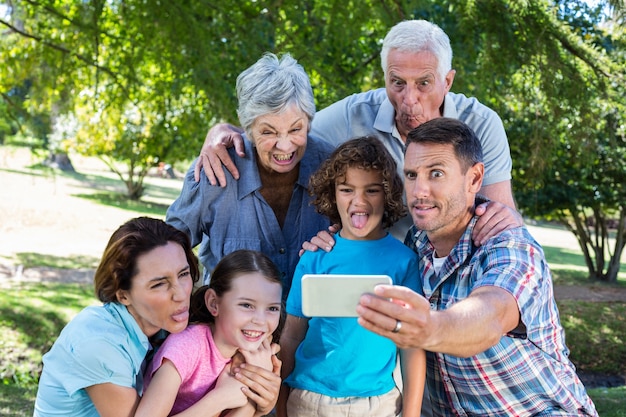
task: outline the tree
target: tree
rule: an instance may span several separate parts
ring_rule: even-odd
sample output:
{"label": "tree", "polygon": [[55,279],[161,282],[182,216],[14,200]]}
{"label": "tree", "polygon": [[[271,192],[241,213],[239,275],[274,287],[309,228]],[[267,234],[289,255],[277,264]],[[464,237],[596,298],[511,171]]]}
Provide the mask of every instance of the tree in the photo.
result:
{"label": "tree", "polygon": [[[571,65],[579,76],[569,85],[562,83],[566,90],[552,96],[539,86],[542,72],[523,67],[515,75],[508,112],[510,124],[509,130],[514,158],[518,162],[514,176],[514,187],[519,204],[527,215],[545,217],[558,220],[574,233],[583,252],[591,279],[613,282],[617,280],[621,258],[626,240],[626,190],[624,186],[626,178],[626,107],[624,101],[624,75],[626,71],[624,56],[624,30],[619,26],[605,25],[603,30],[599,24],[598,14],[578,4],[578,13],[568,14],[570,24],[581,37],[592,40],[595,47],[611,62],[603,67],[599,75],[593,67],[572,59]],[[556,79],[571,79],[559,68],[552,68]]]}
{"label": "tree", "polygon": [[437,23],[451,36],[457,73],[453,90],[472,95],[497,110],[505,122],[514,159],[514,189],[525,215],[555,216],[571,228],[581,243],[592,277],[613,280],[625,237],[619,228],[615,246],[608,250],[609,222],[614,219],[623,226],[623,158],[624,122],[624,36],[620,25],[601,30],[603,6],[608,3],[615,22],[624,22],[624,2],[611,0],[592,7],[582,0],[496,0],[479,2],[471,0],[308,0],[238,0],[173,2],[165,6],[159,0],[57,1],[11,0],[11,18],[0,18],[0,23],[6,30],[0,40],[0,92],[5,99],[8,91],[27,82],[32,86],[22,106],[31,113],[45,113],[57,128],[50,145],[70,148],[101,157],[126,183],[129,197],[140,198],[147,169],[160,161],[175,162],[195,155],[208,126],[218,119],[236,123],[234,86],[237,75],[267,51],[292,53],[310,74],[318,106],[325,106],[350,93],[384,85],[378,56],[383,37],[391,26],[402,19],[423,18]]}

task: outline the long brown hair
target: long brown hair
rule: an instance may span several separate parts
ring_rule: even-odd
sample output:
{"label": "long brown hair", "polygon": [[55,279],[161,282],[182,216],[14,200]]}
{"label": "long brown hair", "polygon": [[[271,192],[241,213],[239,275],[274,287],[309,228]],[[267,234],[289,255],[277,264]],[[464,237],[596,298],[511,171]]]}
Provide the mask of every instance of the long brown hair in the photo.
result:
{"label": "long brown hair", "polygon": [[133,277],[137,274],[137,258],[157,247],[166,245],[170,242],[178,243],[184,250],[190,269],[193,282],[197,282],[199,278],[199,268],[197,258],[193,252],[189,238],[186,234],[161,220],[147,217],[140,217],[129,220],[119,227],[110,238],[94,277],[94,284],[96,296],[104,303],[117,301],[117,290],[131,290]]}

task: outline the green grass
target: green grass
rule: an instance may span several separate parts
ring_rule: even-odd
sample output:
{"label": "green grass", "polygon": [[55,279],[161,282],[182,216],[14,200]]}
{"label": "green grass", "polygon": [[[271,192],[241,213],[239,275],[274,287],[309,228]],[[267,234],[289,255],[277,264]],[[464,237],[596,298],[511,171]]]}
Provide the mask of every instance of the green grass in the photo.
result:
{"label": "green grass", "polygon": [[595,372],[620,375],[626,375],[626,302],[587,302],[571,300],[562,300],[557,303],[559,308],[561,322],[566,334],[566,343],[571,351],[571,361],[580,369],[589,372]]}
{"label": "green grass", "polygon": [[15,385],[0,385],[0,416],[7,417],[31,417],[33,414],[34,404],[36,393],[36,386],[30,386],[26,387]]}
{"label": "green grass", "polygon": [[588,392],[594,403],[600,417],[626,417],[626,386],[621,387],[613,388],[610,389],[604,388],[589,389]]}
{"label": "green grass", "polygon": [[41,355],[48,350],[66,323],[79,311],[86,306],[97,302],[91,285],[36,283],[11,284],[10,290],[4,289],[0,292],[0,334],[4,335],[0,341],[0,381],[3,385],[14,384],[26,387],[36,385],[41,369]]}
{"label": "green grass", "polygon": [[[592,282],[589,278],[589,273],[580,249],[575,250],[549,246],[543,246],[544,253],[553,274],[553,281],[555,285],[607,285],[609,286],[614,285],[626,288],[626,262],[620,262],[620,271],[616,284],[610,284],[596,281]],[[622,255],[622,260],[626,257]]]}
{"label": "green grass", "polygon": [[64,257],[30,252],[20,252],[22,253],[17,253],[15,257],[18,265],[23,265],[24,268],[45,267],[60,269],[79,269],[88,268],[95,269],[99,262],[99,258],[85,255],[80,255],[68,257]]}
{"label": "green grass", "polygon": [[[75,194],[74,196],[94,202],[96,204],[108,206],[132,212],[138,216],[163,217],[166,212],[169,205],[160,203],[141,200],[139,201],[129,199],[115,192],[97,192],[99,193],[81,194]],[[171,198],[171,201],[174,201],[178,195],[178,194]]]}
{"label": "green grass", "polygon": [[[85,306],[97,303],[91,285],[38,283],[14,284],[9,290],[0,291],[0,332],[3,336],[0,346],[0,416],[30,416],[38,377],[41,370],[41,357],[50,347],[66,322]],[[571,350],[571,358],[579,370],[626,375],[626,303],[559,301],[561,319],[567,335],[567,343]],[[623,387],[607,389],[594,389],[589,392],[602,416],[626,416],[626,397]]]}

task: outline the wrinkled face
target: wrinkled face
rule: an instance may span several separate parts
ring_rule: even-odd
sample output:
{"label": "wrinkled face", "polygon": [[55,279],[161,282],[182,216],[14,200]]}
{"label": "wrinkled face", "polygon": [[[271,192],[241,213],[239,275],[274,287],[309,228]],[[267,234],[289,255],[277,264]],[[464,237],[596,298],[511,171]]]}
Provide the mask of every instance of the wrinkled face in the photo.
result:
{"label": "wrinkled face", "polygon": [[132,279],[131,290],[118,290],[117,295],[119,302],[127,306],[129,312],[135,319],[144,333],[148,336],[152,336],[162,328],[171,333],[176,333],[186,329],[188,322],[190,297],[193,285],[190,268],[182,246],[174,242],[170,242],[166,245],[157,247],[150,251],[141,255],[137,259],[136,265],[138,272]]}
{"label": "wrinkled face", "polygon": [[287,107],[282,113],[265,115],[257,118],[251,128],[252,134],[251,141],[255,144],[259,162],[265,169],[279,173],[287,173],[294,169],[303,157],[306,147],[309,122],[307,115],[294,105]]}
{"label": "wrinkled face", "polygon": [[380,171],[349,167],[346,172],[345,177],[338,177],[335,186],[335,195],[337,207],[341,219],[342,227],[340,233],[341,237],[352,240],[373,240],[382,238],[385,234],[382,224],[383,216],[385,209],[385,196],[382,173]]}
{"label": "wrinkled face", "polygon": [[271,336],[278,326],[280,318],[281,306],[282,286],[278,283],[270,281],[259,272],[243,274],[232,280],[231,290],[218,297],[212,289],[208,290],[205,297],[208,309],[215,318],[215,329],[213,337],[220,351],[224,357],[230,357],[239,349],[251,351],[257,350],[263,341]]}
{"label": "wrinkled face", "polygon": [[453,145],[449,144],[415,143],[410,143],[405,153],[404,170],[404,181],[407,204],[415,225],[419,229],[427,232],[431,242],[443,236],[450,240],[458,240],[465,229],[473,213],[474,199],[482,183],[482,164],[475,164],[464,173],[460,162],[455,153]]}
{"label": "wrinkled face", "polygon": [[438,62],[435,55],[428,51],[418,52],[409,52],[393,49],[389,51],[385,84],[388,97],[394,107],[396,127],[404,139],[409,131],[427,121],[442,116],[444,98],[450,89],[455,75],[455,70],[450,70],[443,80],[437,71]]}

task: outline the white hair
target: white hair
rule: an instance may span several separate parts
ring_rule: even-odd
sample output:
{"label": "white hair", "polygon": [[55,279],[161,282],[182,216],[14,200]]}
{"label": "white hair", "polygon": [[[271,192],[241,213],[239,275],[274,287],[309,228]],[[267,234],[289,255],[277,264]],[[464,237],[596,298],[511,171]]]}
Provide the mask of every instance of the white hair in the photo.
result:
{"label": "white hair", "polygon": [[313,93],[309,78],[302,66],[288,54],[284,54],[280,59],[274,54],[266,53],[254,64],[239,75],[236,82],[236,89],[238,101],[238,107],[237,111],[240,123],[251,140],[251,128],[255,120],[260,116],[280,113],[291,105],[295,105],[306,114],[309,120],[309,128],[316,111]]}
{"label": "white hair", "polygon": [[438,26],[430,22],[423,20],[407,20],[399,23],[392,27],[384,39],[381,54],[381,63],[384,74],[387,75],[387,62],[390,49],[415,53],[426,51],[430,52],[435,55],[438,65],[437,71],[443,79],[452,68],[452,51],[449,38],[445,32]]}

